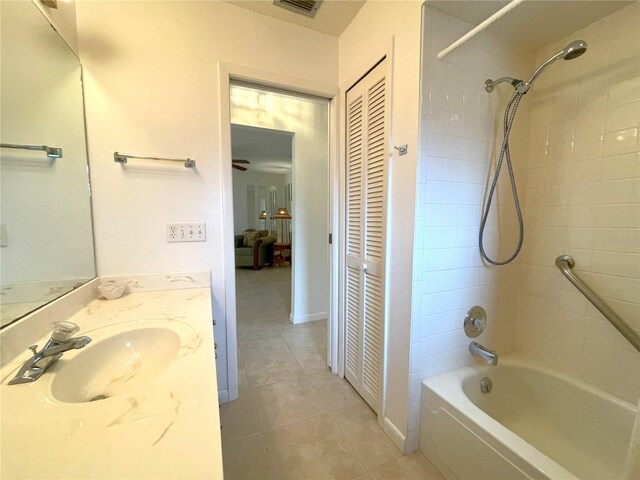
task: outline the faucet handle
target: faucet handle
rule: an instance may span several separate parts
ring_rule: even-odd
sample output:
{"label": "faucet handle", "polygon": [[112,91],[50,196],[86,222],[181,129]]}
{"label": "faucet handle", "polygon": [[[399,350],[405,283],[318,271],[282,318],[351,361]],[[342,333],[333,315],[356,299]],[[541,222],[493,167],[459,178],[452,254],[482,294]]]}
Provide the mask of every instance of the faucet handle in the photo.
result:
{"label": "faucet handle", "polygon": [[486,327],[487,325],[487,319],[485,318],[475,318],[471,321],[476,329],[482,332]]}
{"label": "faucet handle", "polygon": [[80,330],[80,327],[76,324],[72,322],[66,321],[59,321],[51,324],[53,331],[51,335],[51,339],[56,342],[61,343],[65,341]]}
{"label": "faucet handle", "polygon": [[27,348],[32,351],[35,356],[37,354],[37,350],[38,346],[36,345],[32,345]]}
{"label": "faucet handle", "polygon": [[464,320],[464,331],[467,336],[471,338],[477,337],[483,332],[487,325],[487,318],[485,310],[479,306],[473,306],[467,313]]}

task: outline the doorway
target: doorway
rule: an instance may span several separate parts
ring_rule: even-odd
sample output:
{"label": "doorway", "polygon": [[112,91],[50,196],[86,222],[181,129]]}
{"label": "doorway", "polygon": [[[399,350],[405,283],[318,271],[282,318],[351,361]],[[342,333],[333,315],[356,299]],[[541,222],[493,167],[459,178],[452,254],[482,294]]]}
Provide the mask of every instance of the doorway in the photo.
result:
{"label": "doorway", "polygon": [[[328,324],[330,295],[329,262],[329,100],[240,82],[230,82],[231,161],[233,182],[234,251],[236,280],[236,319],[238,358],[238,383],[251,389],[258,388],[327,367]],[[282,300],[290,290],[290,303]]]}
{"label": "doorway", "polygon": [[[332,232],[339,232],[339,129],[339,113],[338,106],[340,89],[335,86],[303,80],[289,76],[225,62],[220,62],[218,81],[220,103],[220,157],[226,159],[222,164],[221,178],[222,238],[222,254],[220,260],[223,264],[223,278],[217,283],[222,288],[221,295],[222,302],[220,306],[223,313],[219,338],[222,343],[222,351],[219,343],[218,376],[220,383],[219,395],[222,402],[232,401],[238,398],[238,364],[235,275],[233,202],[231,148],[231,125],[232,121],[231,110],[231,88],[233,83],[241,83],[253,86],[260,85],[266,88],[295,95],[305,95],[328,102],[329,114],[327,121],[329,134],[330,153],[329,157],[331,181],[330,186],[330,224]],[[337,251],[334,246],[330,247],[327,242],[324,247],[329,249],[331,270],[330,282],[331,300],[330,320],[328,326],[328,356],[332,370],[335,374],[339,368],[338,349],[338,329],[333,325],[337,318]],[[297,264],[295,245],[292,261],[294,271]],[[292,207],[295,212],[295,192],[292,188]],[[291,168],[295,171],[296,167],[295,162]],[[276,130],[288,130],[281,127]]]}

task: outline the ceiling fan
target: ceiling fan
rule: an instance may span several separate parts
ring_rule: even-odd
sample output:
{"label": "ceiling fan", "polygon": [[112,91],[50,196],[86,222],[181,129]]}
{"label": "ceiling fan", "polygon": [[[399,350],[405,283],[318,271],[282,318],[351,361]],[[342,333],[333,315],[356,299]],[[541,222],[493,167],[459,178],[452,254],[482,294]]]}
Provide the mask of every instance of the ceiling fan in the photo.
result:
{"label": "ceiling fan", "polygon": [[238,165],[241,164],[250,164],[250,160],[240,159],[232,159],[232,168],[236,169],[240,171],[246,171],[247,169],[248,168]]}

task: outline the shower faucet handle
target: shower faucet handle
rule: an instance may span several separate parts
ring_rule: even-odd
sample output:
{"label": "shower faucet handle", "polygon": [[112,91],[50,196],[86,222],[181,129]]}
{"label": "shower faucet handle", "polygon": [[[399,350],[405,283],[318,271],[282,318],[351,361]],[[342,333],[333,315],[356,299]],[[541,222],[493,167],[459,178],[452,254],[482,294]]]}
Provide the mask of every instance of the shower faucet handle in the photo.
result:
{"label": "shower faucet handle", "polygon": [[484,318],[473,318],[472,321],[473,326],[477,329],[477,330],[482,331],[486,328],[487,322],[488,321]]}
{"label": "shower faucet handle", "polygon": [[467,313],[464,320],[464,330],[466,335],[471,338],[478,337],[485,329],[487,325],[487,319],[486,312],[481,306],[473,306]]}

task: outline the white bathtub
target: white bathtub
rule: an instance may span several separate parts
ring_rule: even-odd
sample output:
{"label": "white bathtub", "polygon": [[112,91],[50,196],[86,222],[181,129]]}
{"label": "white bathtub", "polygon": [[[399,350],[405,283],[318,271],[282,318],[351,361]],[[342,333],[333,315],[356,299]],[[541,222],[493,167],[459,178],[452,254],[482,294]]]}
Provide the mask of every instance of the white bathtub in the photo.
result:
{"label": "white bathtub", "polygon": [[[589,385],[551,371],[527,365],[522,359],[501,358],[498,367],[466,367],[424,380],[422,388],[420,438],[420,449],[435,466],[449,479],[471,480],[528,479],[568,479],[623,480],[632,431],[638,411],[636,407],[596,389]],[[480,389],[480,381],[488,376],[494,384],[491,393],[483,394]]]}

